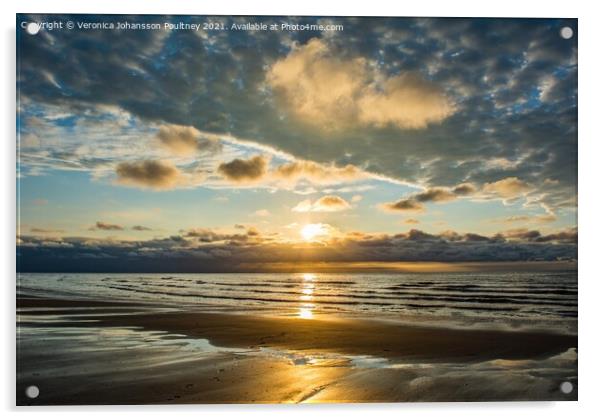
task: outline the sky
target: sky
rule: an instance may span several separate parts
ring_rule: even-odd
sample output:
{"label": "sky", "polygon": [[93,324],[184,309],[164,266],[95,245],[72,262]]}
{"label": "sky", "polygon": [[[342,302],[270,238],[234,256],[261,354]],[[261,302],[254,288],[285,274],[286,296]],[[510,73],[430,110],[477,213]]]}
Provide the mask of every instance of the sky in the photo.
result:
{"label": "sky", "polygon": [[[18,199],[17,262],[19,271],[251,271],[285,263],[436,262],[483,262],[574,261],[577,257],[577,20],[567,19],[505,19],[249,17],[18,15],[18,22],[45,21],[160,23],[221,23],[227,30],[145,30],[43,29],[35,35],[17,30],[17,165]],[[231,30],[233,23],[342,25],[338,31]],[[570,40],[559,35],[564,26],[574,31]]]}

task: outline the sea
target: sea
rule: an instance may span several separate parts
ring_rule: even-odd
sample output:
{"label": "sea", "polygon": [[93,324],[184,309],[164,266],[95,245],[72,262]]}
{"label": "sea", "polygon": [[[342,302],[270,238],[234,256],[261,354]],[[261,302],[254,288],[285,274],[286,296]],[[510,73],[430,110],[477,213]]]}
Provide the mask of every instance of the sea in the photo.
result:
{"label": "sea", "polygon": [[132,302],[159,308],[184,308],[188,310],[265,314],[306,318],[334,316],[376,318],[413,323],[444,323],[459,327],[512,328],[547,329],[562,332],[577,333],[577,271],[550,272],[482,272],[456,273],[358,273],[331,274],[313,273],[193,274],[171,273],[141,274],[73,273],[19,273],[17,277],[17,295],[77,300],[94,300],[116,302]]}

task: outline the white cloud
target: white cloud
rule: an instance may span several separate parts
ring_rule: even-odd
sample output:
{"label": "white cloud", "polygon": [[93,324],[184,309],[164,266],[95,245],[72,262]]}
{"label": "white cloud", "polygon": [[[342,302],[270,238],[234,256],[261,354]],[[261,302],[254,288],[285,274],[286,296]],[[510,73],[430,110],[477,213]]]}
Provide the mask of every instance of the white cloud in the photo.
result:
{"label": "white cloud", "polygon": [[403,73],[396,76],[387,76],[373,66],[364,58],[339,58],[323,40],[315,38],[304,45],[296,48],[286,57],[276,62],[268,71],[267,82],[288,106],[291,113],[306,123],[328,129],[339,129],[355,125],[374,126],[378,127],[393,125],[403,129],[421,129],[432,123],[439,123],[455,112],[455,106],[439,87],[413,73]]}

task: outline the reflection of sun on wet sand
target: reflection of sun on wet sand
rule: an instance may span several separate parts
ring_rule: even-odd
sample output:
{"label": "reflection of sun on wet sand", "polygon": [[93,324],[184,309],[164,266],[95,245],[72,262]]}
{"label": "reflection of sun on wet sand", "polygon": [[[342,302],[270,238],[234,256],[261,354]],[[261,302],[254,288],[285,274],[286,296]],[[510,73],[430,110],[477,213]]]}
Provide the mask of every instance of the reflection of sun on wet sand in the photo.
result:
{"label": "reflection of sun on wet sand", "polygon": [[[569,377],[576,377],[576,336],[552,333],[438,328],[364,320],[314,317],[310,309],[301,307],[297,318],[286,317],[148,310],[134,305],[105,302],[84,302],[21,298],[18,305],[21,324],[18,389],[35,382],[41,391],[39,399],[19,403],[126,403],[209,402],[345,402],[485,400],[575,399],[577,394],[566,396],[560,393],[558,386]],[[38,333],[53,336],[53,347],[38,339]],[[312,279],[308,276],[303,287],[311,297]]]}

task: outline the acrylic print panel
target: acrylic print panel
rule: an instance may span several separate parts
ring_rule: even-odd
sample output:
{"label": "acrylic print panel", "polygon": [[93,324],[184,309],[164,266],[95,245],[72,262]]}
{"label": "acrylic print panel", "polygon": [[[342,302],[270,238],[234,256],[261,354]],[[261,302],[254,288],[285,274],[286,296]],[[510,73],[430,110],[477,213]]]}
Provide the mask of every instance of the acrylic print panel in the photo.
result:
{"label": "acrylic print panel", "polygon": [[577,227],[576,223],[577,121],[577,21],[573,19],[500,19],[212,16],[28,15],[17,15],[18,230],[17,247],[17,404],[321,403],[362,402],[553,400],[577,400]]}

